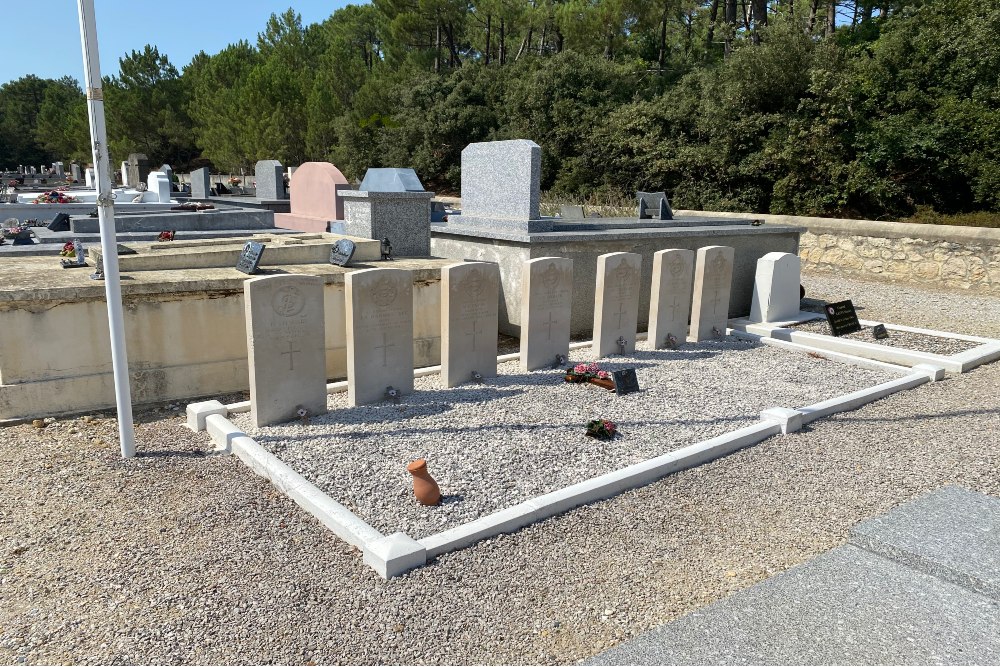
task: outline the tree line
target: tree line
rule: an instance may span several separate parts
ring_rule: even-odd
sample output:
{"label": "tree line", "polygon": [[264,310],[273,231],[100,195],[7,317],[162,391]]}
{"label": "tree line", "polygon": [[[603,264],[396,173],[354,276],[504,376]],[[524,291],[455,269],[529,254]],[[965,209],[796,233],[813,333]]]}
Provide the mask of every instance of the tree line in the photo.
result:
{"label": "tree line", "polygon": [[[429,190],[458,191],[461,148],[474,141],[528,137],[543,146],[542,187],[568,197],[664,189],[678,208],[873,217],[901,216],[925,206],[943,213],[1000,210],[1000,3],[985,0],[375,0],[370,4],[342,8],[320,24],[304,25],[293,9],[271,17],[254,44],[242,40],[213,55],[201,52],[179,71],[154,45],[123,56],[118,73],[103,80],[110,146],[115,161],[137,151],[182,170],[210,164],[221,171],[251,170],[255,160],[273,158],[292,166],[308,160],[330,160],[352,179],[377,166],[413,166]],[[75,79],[45,80],[30,76],[0,86],[0,165],[40,164],[59,159],[90,159],[85,98]]]}

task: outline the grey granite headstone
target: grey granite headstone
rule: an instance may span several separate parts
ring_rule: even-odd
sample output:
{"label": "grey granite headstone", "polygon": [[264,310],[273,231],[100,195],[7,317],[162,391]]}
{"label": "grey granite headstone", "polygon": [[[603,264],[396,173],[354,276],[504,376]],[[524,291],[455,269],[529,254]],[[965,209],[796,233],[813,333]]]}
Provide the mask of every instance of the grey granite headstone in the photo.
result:
{"label": "grey granite headstone", "polygon": [[210,195],[210,177],[209,168],[205,167],[191,172],[191,199],[207,199]]}
{"label": "grey granite headstone", "polygon": [[430,228],[432,192],[375,192],[346,190],[339,193],[344,209],[344,230],[347,235],[380,240],[389,237],[395,256],[421,257],[430,255]]}
{"label": "grey granite headstone", "polygon": [[[539,219],[540,199],[541,148],[530,140],[512,140],[469,144],[462,152],[461,188],[462,206],[460,225],[502,227],[524,231],[535,231],[528,222]],[[551,229],[551,222],[546,226]]]}
{"label": "grey granite headstone", "polygon": [[148,158],[145,154],[139,153],[131,153],[128,158],[128,164],[129,184],[134,187],[141,183],[146,183],[150,170]]}
{"label": "grey granite headstone", "polygon": [[70,166],[70,173],[73,180],[78,182],[82,180],[83,177],[80,165],[73,162]]}
{"label": "grey granite headstone", "polygon": [[387,192],[423,192],[424,188],[414,170],[410,168],[369,168],[358,189],[364,191]]}
{"label": "grey granite headstone", "polygon": [[259,160],[255,166],[256,197],[260,199],[287,199],[284,182],[284,168],[278,160]]}

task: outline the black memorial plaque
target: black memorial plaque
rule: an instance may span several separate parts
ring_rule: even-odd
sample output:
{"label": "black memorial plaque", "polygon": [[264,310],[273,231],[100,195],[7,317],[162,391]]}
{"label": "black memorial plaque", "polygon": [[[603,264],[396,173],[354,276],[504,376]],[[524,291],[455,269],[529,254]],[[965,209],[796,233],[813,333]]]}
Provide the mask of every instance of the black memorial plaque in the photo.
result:
{"label": "black memorial plaque", "polygon": [[889,334],[884,324],[878,324],[873,327],[872,332],[875,339],[880,340],[889,338]]}
{"label": "black memorial plaque", "polygon": [[855,308],[851,300],[840,301],[842,302],[831,303],[827,303],[824,310],[833,336],[839,336],[860,331],[862,328],[858,319]]}
{"label": "black memorial plaque", "polygon": [[346,239],[340,239],[335,244],[330,253],[330,263],[339,266],[347,266],[350,262],[356,249],[356,245],[353,241]]}
{"label": "black memorial plaque", "polygon": [[61,212],[56,215],[48,226],[48,229],[52,231],[70,231],[70,217],[66,212]]}
{"label": "black memorial plaque", "polygon": [[264,244],[257,242],[247,242],[239,257],[236,267],[237,270],[250,275],[254,274],[258,269],[262,254],[265,248]]}
{"label": "black memorial plaque", "polygon": [[640,388],[634,367],[611,372],[615,387],[615,390],[618,395],[623,395],[631,393],[638,392]]}

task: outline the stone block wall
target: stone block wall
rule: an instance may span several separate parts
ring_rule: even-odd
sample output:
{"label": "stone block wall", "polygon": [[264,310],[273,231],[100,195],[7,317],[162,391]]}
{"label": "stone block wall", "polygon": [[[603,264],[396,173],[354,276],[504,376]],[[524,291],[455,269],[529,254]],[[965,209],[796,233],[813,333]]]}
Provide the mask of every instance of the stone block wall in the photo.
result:
{"label": "stone block wall", "polygon": [[[799,253],[803,268],[843,272],[892,280],[939,284],[944,286],[1000,292],[1000,229],[792,216],[753,214],[767,224],[793,225],[805,228],[800,238]],[[682,211],[678,215],[693,215],[746,217],[747,214]]]}

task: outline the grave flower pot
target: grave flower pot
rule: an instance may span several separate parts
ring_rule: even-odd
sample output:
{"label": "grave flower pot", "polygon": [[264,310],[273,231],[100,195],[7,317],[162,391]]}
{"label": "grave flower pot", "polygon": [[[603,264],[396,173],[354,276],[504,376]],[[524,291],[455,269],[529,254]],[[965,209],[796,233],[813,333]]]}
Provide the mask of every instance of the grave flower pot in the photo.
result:
{"label": "grave flower pot", "polygon": [[587,378],[584,374],[569,373],[565,373],[565,381],[572,383],[581,383],[586,382]]}
{"label": "grave flower pot", "polygon": [[614,391],[615,387],[613,379],[607,378],[598,378],[596,377],[588,379],[590,383],[608,390]]}
{"label": "grave flower pot", "polygon": [[414,494],[420,504],[427,506],[439,505],[441,498],[441,494],[439,486],[436,482],[429,474],[427,470],[425,459],[419,459],[407,465],[407,469],[413,477],[413,484]]}

